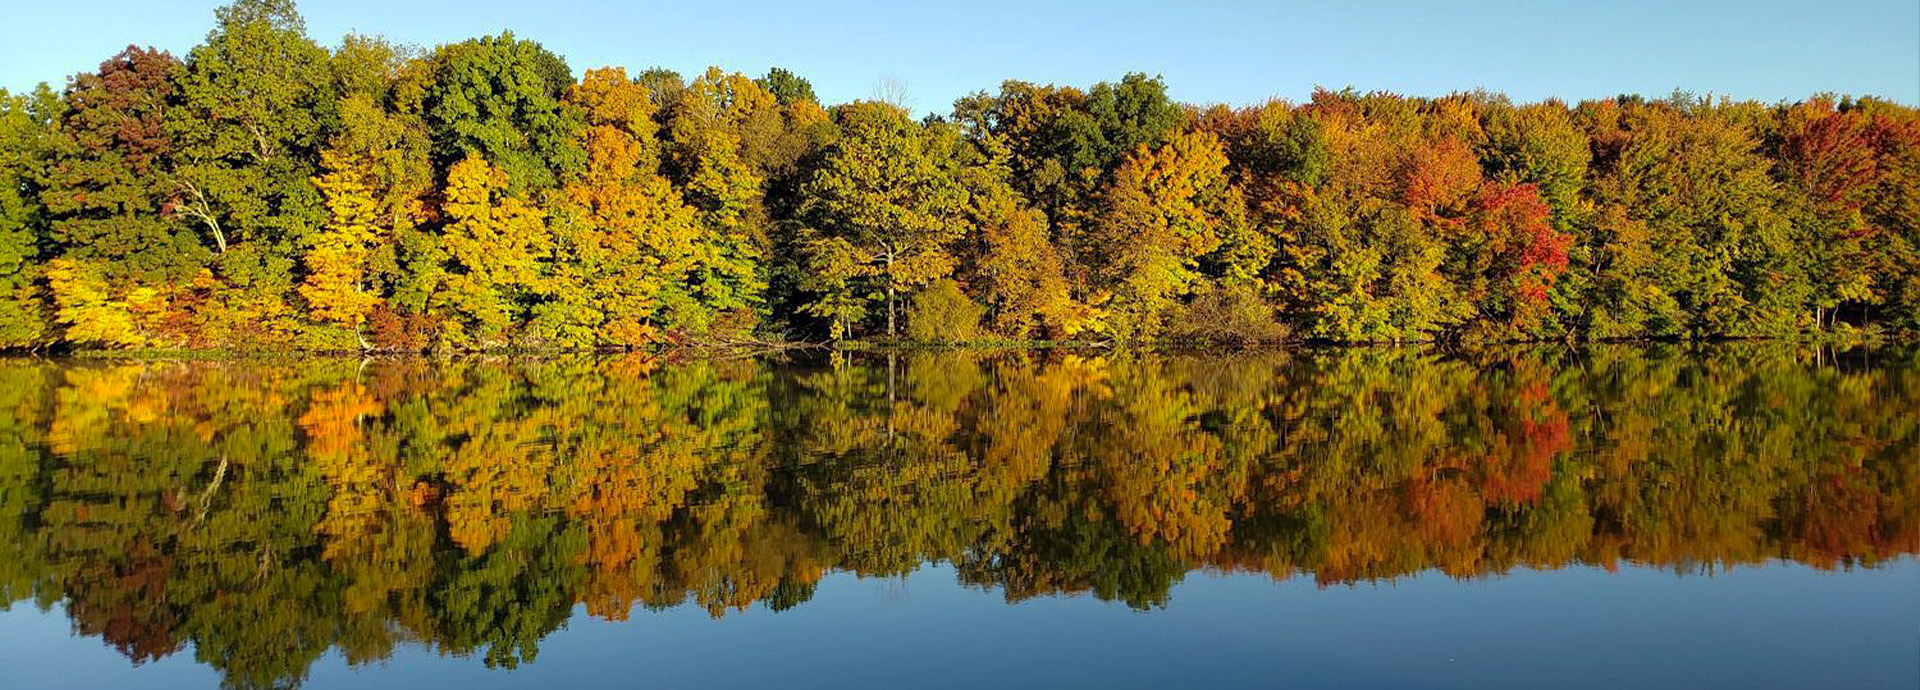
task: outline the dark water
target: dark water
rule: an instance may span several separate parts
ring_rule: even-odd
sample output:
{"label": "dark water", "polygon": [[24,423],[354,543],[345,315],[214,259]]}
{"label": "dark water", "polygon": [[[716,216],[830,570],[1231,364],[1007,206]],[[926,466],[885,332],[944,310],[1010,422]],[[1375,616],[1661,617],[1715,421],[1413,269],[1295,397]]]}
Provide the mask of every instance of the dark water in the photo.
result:
{"label": "dark water", "polygon": [[1915,688],[1920,672],[1920,355],[1909,349],[1848,350],[1766,344],[1695,347],[1515,348],[1465,353],[1355,348],[1221,356],[1049,352],[658,361],[643,357],[235,362],[0,360],[0,603],[0,687],[1275,687],[1416,688],[1542,687]]}

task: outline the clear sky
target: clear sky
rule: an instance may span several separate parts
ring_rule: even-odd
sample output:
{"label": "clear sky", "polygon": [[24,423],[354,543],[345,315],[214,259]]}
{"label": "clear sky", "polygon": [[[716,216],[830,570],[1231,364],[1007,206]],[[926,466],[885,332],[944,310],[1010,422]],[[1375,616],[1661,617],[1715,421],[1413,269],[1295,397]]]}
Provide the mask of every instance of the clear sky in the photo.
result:
{"label": "clear sky", "polygon": [[[1466,0],[1447,2],[1196,0],[853,2],[842,0],[715,0],[656,2],[569,0],[306,0],[299,4],[313,38],[330,47],[347,31],[383,34],[397,41],[429,46],[509,29],[566,57],[576,71],[601,65],[664,66],[690,75],[711,64],[756,75],[777,64],[809,78],[828,103],[870,96],[880,78],[903,79],[917,109],[944,112],[956,97],[1012,79],[1083,86],[1134,71],[1163,74],[1179,101],[1248,104],[1274,97],[1302,100],[1318,85],[1432,96],[1482,86],[1527,102],[1553,96],[1571,101],[1630,92],[1662,97],[1677,88],[1766,101],[1796,100],[1817,92],[1877,95],[1910,104],[1920,103],[1920,3],[1915,0]],[[43,80],[59,85],[130,43],[155,46],[182,55],[205,36],[220,0],[0,0],[0,87],[19,91]]]}

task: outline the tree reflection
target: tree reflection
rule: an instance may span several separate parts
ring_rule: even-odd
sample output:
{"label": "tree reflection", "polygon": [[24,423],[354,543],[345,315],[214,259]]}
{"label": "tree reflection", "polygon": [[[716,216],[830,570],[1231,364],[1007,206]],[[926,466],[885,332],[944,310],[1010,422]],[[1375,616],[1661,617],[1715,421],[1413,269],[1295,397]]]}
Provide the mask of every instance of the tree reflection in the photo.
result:
{"label": "tree reflection", "polygon": [[235,687],[292,686],[330,648],[357,664],[384,659],[406,643],[507,667],[536,660],[539,642],[579,608],[608,620],[691,602],[716,616],[757,604],[779,611],[805,604],[827,571],[896,577],[932,562],[951,563],[963,582],[1019,598],[1083,592],[1141,608],[1167,605],[1173,584],[1202,567],[1344,583],[1438,571],[1463,579],[1520,568],[1634,564],[1694,573],[1782,558],[1822,568],[1868,567],[1920,550],[1920,364],[1911,350],[1834,353],[1777,345],[1526,348],[1451,354],[1387,348],[1212,356],[1042,352],[835,356],[796,362],[603,358],[251,362],[0,362],[0,591],[6,602],[63,606],[79,634],[101,637],[137,664],[191,648]]}

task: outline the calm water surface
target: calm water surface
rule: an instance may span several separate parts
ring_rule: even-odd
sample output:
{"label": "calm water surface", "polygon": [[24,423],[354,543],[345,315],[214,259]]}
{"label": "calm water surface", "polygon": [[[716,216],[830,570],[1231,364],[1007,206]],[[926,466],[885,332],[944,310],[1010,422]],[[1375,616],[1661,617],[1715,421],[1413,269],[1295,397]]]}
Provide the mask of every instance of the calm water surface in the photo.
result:
{"label": "calm water surface", "polygon": [[1462,352],[1356,348],[1217,356],[1055,352],[659,359],[639,356],[518,359],[237,361],[0,360],[0,687],[780,687],[1916,688],[1920,677],[1920,355],[1912,350],[1742,346],[1519,348]]}

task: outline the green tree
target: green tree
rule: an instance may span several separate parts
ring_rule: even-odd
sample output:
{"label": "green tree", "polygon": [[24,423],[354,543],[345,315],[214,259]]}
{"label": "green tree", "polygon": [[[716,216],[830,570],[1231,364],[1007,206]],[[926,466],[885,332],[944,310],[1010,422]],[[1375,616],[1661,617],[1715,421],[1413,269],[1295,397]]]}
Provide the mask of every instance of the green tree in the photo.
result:
{"label": "green tree", "polygon": [[305,26],[290,0],[240,0],[216,11],[217,24],[204,43],[190,52],[179,76],[174,103],[166,112],[166,131],[174,143],[172,181],[176,187],[172,202],[177,212],[193,221],[216,251],[223,254],[241,242],[261,243],[262,269],[279,275],[232,276],[237,280],[289,281],[284,261],[263,258],[290,256],[295,244],[320,225],[325,215],[322,199],[312,183],[317,154],[338,122],[326,51],[305,35]]}
{"label": "green tree", "polygon": [[497,36],[478,38],[438,48],[431,57],[432,72],[423,92],[422,112],[432,135],[434,159],[443,171],[472,155],[491,161],[507,174],[515,193],[549,189],[573,178],[585,166],[585,151],[580,147],[581,113],[565,104],[563,97],[574,79],[566,61],[534,42],[516,38],[510,31]]}
{"label": "green tree", "polygon": [[0,349],[39,346],[50,340],[51,329],[40,284],[41,260],[49,245],[48,213],[40,195],[56,144],[55,123],[61,106],[58,97],[44,84],[28,94],[13,95],[0,88]]}
{"label": "green tree", "polygon": [[819,236],[843,240],[858,264],[869,267],[885,300],[885,332],[889,338],[897,334],[896,302],[899,294],[953,273],[956,261],[950,246],[969,232],[964,215],[967,196],[952,171],[952,149],[959,142],[953,132],[941,127],[923,128],[909,120],[904,110],[881,103],[862,102],[836,108],[835,119],[841,130],[840,138],[822,153],[822,162],[804,188],[804,217]]}
{"label": "green tree", "polygon": [[[1595,318],[1595,335],[1647,334],[1682,335],[1778,333],[1792,329],[1810,295],[1807,273],[1788,249],[1789,224],[1780,213],[1779,190],[1750,125],[1757,116],[1754,105],[1705,102],[1682,94],[1662,103],[1584,104],[1582,115],[1593,138],[1611,142],[1604,158],[1598,158],[1594,193],[1601,211],[1620,225],[1644,224],[1645,261],[1610,262],[1597,268],[1600,280],[1623,286],[1610,294],[1602,293]],[[1636,274],[1613,275],[1629,266],[1637,268]]]}
{"label": "green tree", "polygon": [[780,105],[787,106],[799,102],[805,102],[818,104],[818,100],[809,81],[784,68],[772,67],[763,77],[756,79],[756,83],[772,95]]}
{"label": "green tree", "polygon": [[1163,79],[1132,72],[1117,83],[1101,82],[1085,92],[1070,87],[1040,86],[1018,81],[1004,82],[998,95],[974,94],[956,103],[954,118],[966,128],[969,138],[1007,150],[1017,190],[1047,214],[1071,277],[1083,283],[1090,259],[1080,255],[1089,248],[1085,233],[1092,231],[1097,192],[1108,176],[1139,146],[1157,147],[1180,131],[1186,120],[1185,109],[1167,96]]}
{"label": "green tree", "polygon": [[717,315],[732,314],[731,322],[751,322],[762,303],[766,280],[762,259],[771,243],[763,191],[769,170],[768,151],[784,124],[774,94],[743,75],[712,67],[674,95],[665,130],[665,170],[678,185],[687,203],[699,211],[703,230],[690,282],[694,297]]}

